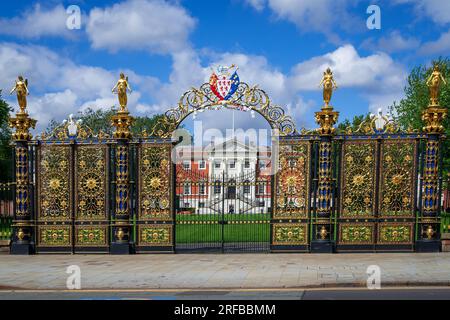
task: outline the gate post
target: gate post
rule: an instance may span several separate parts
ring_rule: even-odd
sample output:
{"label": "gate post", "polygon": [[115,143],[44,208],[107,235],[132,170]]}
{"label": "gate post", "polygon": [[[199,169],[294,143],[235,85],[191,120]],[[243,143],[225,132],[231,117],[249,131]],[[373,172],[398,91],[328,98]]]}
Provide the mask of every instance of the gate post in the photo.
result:
{"label": "gate post", "polygon": [[320,111],[315,113],[316,122],[321,126],[317,130],[320,135],[318,167],[318,183],[316,209],[316,214],[312,222],[313,226],[312,231],[311,252],[322,253],[332,253],[334,250],[334,245],[331,240],[333,231],[331,217],[332,206],[333,192],[332,161],[332,137],[335,133],[335,128],[333,127],[338,120],[339,112],[333,111],[333,107],[329,103],[331,96],[331,91],[328,96],[325,94],[329,93],[324,89],[324,100],[325,104]]}
{"label": "gate post", "polygon": [[112,241],[110,249],[110,254],[130,254],[131,229],[130,218],[130,203],[129,166],[130,162],[129,157],[129,140],[131,137],[130,127],[134,119],[129,114],[125,107],[121,107],[121,109],[116,115],[112,117],[112,124],[116,129],[114,136],[117,142],[115,159],[116,181],[115,207],[114,212],[114,221],[112,224]]}
{"label": "gate post", "polygon": [[30,254],[34,251],[32,239],[33,239],[34,224],[32,219],[32,215],[30,203],[30,191],[29,162],[29,152],[28,143],[32,136],[28,130],[35,127],[37,121],[29,117],[25,109],[21,105],[21,110],[16,113],[16,117],[10,119],[10,127],[17,129],[12,137],[15,143],[15,198],[13,230],[13,236],[10,251],[11,254],[25,255]]}
{"label": "gate post", "polygon": [[438,101],[439,87],[441,76],[438,66],[436,64],[431,77],[437,77],[437,85],[433,85],[433,81],[431,81],[430,90],[430,102],[427,108],[422,115],[422,119],[425,123],[423,130],[427,135],[422,190],[422,212],[419,218],[418,235],[416,243],[416,251],[421,252],[440,252],[440,236],[439,185],[440,174],[439,165],[440,153],[439,151],[441,134],[444,132],[443,121],[447,115],[447,109],[440,106]]}

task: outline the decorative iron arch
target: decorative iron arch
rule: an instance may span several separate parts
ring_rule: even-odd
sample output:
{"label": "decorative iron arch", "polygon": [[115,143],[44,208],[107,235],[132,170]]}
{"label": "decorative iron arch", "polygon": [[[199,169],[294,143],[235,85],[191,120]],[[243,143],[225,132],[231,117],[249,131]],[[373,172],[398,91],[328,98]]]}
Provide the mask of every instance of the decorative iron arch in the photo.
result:
{"label": "decorative iron arch", "polygon": [[209,83],[205,83],[197,89],[193,88],[183,94],[178,103],[178,106],[165,112],[164,117],[155,124],[150,135],[165,138],[171,137],[173,131],[177,129],[182,121],[192,113],[224,108],[231,108],[239,110],[253,110],[263,116],[269,124],[273,130],[277,130],[280,136],[294,135],[298,133],[294,122],[291,116],[287,115],[282,107],[273,104],[265,91],[255,86],[252,87],[246,83],[240,82],[238,87],[234,94],[227,100],[220,100],[212,91]]}

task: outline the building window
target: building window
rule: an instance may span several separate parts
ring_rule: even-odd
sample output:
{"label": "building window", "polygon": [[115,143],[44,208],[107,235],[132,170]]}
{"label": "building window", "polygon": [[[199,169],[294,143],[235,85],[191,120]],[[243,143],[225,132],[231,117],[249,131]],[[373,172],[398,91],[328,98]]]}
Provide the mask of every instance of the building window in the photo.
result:
{"label": "building window", "polygon": [[205,195],[206,188],[205,187],[205,183],[204,185],[203,183],[199,185],[199,194],[201,195]]}
{"label": "building window", "polygon": [[244,186],[243,190],[244,194],[249,194],[250,192],[250,182],[249,180],[245,180],[244,182]]}
{"label": "building window", "polygon": [[237,161],[234,160],[230,161],[229,166],[229,168],[234,169],[236,166],[236,162]]}
{"label": "building window", "polygon": [[258,184],[258,194],[265,194],[265,184],[261,183],[263,184],[259,183],[261,184]]}
{"label": "building window", "polygon": [[200,162],[199,160],[199,169],[205,169],[206,168],[206,164],[205,160],[201,160]]}
{"label": "building window", "polygon": [[250,161],[249,160],[245,160],[244,164],[244,168],[247,169],[251,168],[250,167]]}
{"label": "building window", "polygon": [[218,161],[217,160],[214,164],[214,165],[216,169],[220,169],[221,167],[221,163]]}
{"label": "building window", "polygon": [[258,204],[259,207],[265,207],[265,201],[261,200],[263,201],[259,201]]}
{"label": "building window", "polygon": [[190,207],[190,203],[188,202],[184,202],[183,204],[183,208],[189,208]]}
{"label": "building window", "polygon": [[189,184],[185,184],[183,190],[184,195],[189,195],[191,194],[190,190],[191,191],[190,185]]}
{"label": "building window", "polygon": [[200,202],[198,203],[199,207],[200,208],[205,208],[205,202]]}
{"label": "building window", "polygon": [[183,167],[185,170],[189,170],[191,166],[190,167],[190,162],[188,161],[184,161],[183,163]]}
{"label": "building window", "polygon": [[218,180],[216,180],[214,184],[214,193],[216,194],[220,194],[221,192],[221,188],[220,181]]}

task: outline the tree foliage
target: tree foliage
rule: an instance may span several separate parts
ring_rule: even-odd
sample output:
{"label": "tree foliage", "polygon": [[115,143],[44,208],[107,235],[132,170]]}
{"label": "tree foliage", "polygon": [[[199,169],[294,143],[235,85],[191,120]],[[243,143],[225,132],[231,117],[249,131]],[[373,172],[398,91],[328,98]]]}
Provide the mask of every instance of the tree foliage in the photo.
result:
{"label": "tree foliage", "polygon": [[[88,127],[93,130],[93,132],[97,133],[101,131],[108,134],[112,135],[114,129],[111,125],[111,118],[118,112],[113,108],[106,110],[98,109],[100,110],[94,110],[89,108],[82,112],[79,112],[76,116],[77,119],[82,120],[83,125]],[[145,129],[149,134],[156,123],[163,115],[155,115],[151,117],[134,117],[134,121],[131,129],[132,133],[136,135],[140,133]],[[61,125],[58,121],[52,120],[46,130],[47,134],[53,131],[57,127]]]}
{"label": "tree foliage", "polygon": [[[410,128],[414,129],[421,130],[424,124],[421,118],[422,113],[427,107],[429,103],[429,91],[426,82],[433,69],[428,66],[423,65],[414,68],[408,77],[407,84],[404,89],[405,97],[398,103],[394,103],[390,108],[395,119],[400,125],[404,129]],[[443,84],[441,88],[439,100],[442,107],[450,108],[450,58],[440,58],[432,63],[439,63],[440,70],[448,84]],[[443,168],[446,173],[450,168],[450,144],[448,139],[442,142],[441,150],[443,154]],[[450,127],[448,118],[444,120],[445,134],[447,138],[450,134]]]}
{"label": "tree foliage", "polygon": [[352,120],[346,119],[341,122],[337,125],[337,133],[340,134],[344,134],[349,127],[353,132],[357,130],[361,124],[363,122],[370,119],[370,113],[366,113],[368,114],[354,116]]}
{"label": "tree foliage", "polygon": [[11,139],[11,131],[8,124],[9,120],[9,112],[12,110],[6,101],[1,98],[1,89],[0,91],[0,181],[7,181],[12,179],[12,161],[13,163],[12,154],[12,149],[10,145]]}

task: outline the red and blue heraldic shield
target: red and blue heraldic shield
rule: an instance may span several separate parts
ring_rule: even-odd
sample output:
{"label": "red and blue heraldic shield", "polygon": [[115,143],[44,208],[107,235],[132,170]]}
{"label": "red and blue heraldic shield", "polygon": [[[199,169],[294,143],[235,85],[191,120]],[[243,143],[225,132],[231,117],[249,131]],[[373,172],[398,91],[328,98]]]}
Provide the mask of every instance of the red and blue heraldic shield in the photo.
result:
{"label": "red and blue heraldic shield", "polygon": [[234,71],[230,78],[226,73],[221,73],[217,74],[213,72],[210,78],[210,87],[213,93],[218,97],[220,101],[225,100],[229,100],[236,91],[239,85],[240,81],[237,71]]}

